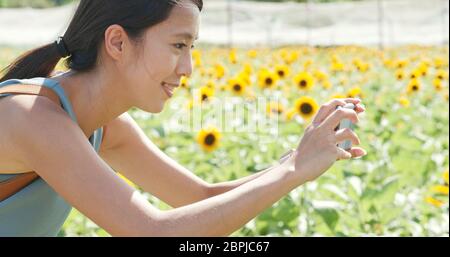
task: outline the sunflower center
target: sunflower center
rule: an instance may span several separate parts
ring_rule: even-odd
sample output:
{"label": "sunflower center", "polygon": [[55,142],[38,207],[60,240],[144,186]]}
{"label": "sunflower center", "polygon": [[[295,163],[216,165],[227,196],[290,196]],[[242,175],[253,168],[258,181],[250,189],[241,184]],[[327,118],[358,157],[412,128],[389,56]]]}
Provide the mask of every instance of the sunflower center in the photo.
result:
{"label": "sunflower center", "polygon": [[417,85],[413,85],[412,89],[413,91],[417,91],[418,90],[418,86]]}
{"label": "sunflower center", "polygon": [[305,80],[301,80],[300,83],[300,87],[304,88],[307,87],[307,81]]}
{"label": "sunflower center", "polygon": [[305,114],[309,114],[312,113],[313,109],[313,107],[308,103],[303,103],[300,107],[300,109],[301,113]]}
{"label": "sunflower center", "polygon": [[211,146],[215,143],[216,139],[216,137],[212,134],[208,134],[205,138],[204,142],[205,142],[206,145]]}
{"label": "sunflower center", "polygon": [[202,94],[202,101],[206,101],[208,99],[208,95],[204,94]]}
{"label": "sunflower center", "polygon": [[265,82],[267,86],[268,85],[272,85],[273,83],[273,82],[272,78],[266,78]]}
{"label": "sunflower center", "polygon": [[233,90],[237,92],[240,92],[242,90],[242,86],[238,84],[236,84],[233,86]]}
{"label": "sunflower center", "polygon": [[285,73],[284,71],[280,70],[279,69],[278,74],[280,77],[284,77]]}

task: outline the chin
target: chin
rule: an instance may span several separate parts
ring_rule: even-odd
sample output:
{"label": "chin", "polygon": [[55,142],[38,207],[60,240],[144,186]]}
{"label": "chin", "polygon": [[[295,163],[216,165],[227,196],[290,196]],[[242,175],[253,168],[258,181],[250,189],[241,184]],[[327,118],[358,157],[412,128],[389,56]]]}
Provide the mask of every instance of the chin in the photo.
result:
{"label": "chin", "polygon": [[162,112],[164,108],[164,103],[159,104],[161,105],[157,105],[145,106],[142,108],[138,108],[146,112],[150,113],[157,114]]}

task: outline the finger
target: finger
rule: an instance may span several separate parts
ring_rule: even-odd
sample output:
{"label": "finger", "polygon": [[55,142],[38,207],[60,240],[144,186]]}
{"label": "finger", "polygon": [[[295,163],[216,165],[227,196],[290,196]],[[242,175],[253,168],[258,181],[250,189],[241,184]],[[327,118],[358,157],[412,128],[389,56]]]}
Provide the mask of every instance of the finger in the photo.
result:
{"label": "finger", "polygon": [[362,157],[367,155],[367,152],[362,148],[358,147],[354,147],[349,150],[350,154],[351,152],[352,158],[356,158],[358,159]]}
{"label": "finger", "polygon": [[366,111],[365,107],[361,104],[357,104],[355,107],[355,110],[358,114]]}
{"label": "finger", "polygon": [[328,116],[322,124],[322,126],[335,130],[336,127],[340,124],[341,120],[345,119],[349,119],[353,124],[359,123],[359,119],[357,114],[354,110],[342,108],[337,110],[336,110],[329,116]]}
{"label": "finger", "polygon": [[333,99],[333,100],[322,105],[319,110],[315,117],[314,116],[313,124],[315,124],[319,125],[329,114],[330,113],[335,110],[337,106],[343,106],[345,105],[345,101],[342,100],[344,99]]}
{"label": "finger", "polygon": [[348,160],[352,158],[352,154],[349,152],[341,148],[337,147],[338,154],[337,156],[337,160]]}
{"label": "finger", "polygon": [[336,139],[337,143],[339,143],[349,140],[355,145],[360,145],[360,143],[361,143],[359,138],[356,134],[355,132],[348,128],[344,128],[337,131],[335,135],[336,135]]}
{"label": "finger", "polygon": [[[347,103],[352,103],[356,105],[357,106],[362,107],[358,104],[362,102],[361,101],[360,99],[350,98],[347,98],[343,99],[334,99],[321,106],[313,121],[313,124],[319,125],[320,124],[339,106],[343,106]],[[361,107],[357,109],[363,111]]]}

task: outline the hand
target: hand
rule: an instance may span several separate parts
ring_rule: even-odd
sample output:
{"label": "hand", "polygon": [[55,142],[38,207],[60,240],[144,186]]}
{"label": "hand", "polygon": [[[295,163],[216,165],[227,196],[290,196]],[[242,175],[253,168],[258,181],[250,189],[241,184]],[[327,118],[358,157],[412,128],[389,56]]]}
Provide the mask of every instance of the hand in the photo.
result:
{"label": "hand", "polygon": [[[358,114],[366,111],[360,104],[361,100],[357,99],[349,98],[347,99],[335,99],[321,106],[312,123],[306,129],[303,137],[296,151],[291,158],[295,164],[295,172],[299,175],[302,182],[312,181],[321,175],[331,167],[336,161],[346,159],[361,157],[367,154],[365,150],[359,147],[353,147],[350,151],[346,151],[338,147],[337,144],[346,140],[351,140],[354,145],[359,145],[360,141],[357,135],[351,129],[343,129],[336,131],[334,130],[339,124],[342,119],[348,119],[355,123],[359,122]],[[356,105],[356,110],[346,109],[336,110],[336,107],[345,105],[347,103],[352,103]]]}

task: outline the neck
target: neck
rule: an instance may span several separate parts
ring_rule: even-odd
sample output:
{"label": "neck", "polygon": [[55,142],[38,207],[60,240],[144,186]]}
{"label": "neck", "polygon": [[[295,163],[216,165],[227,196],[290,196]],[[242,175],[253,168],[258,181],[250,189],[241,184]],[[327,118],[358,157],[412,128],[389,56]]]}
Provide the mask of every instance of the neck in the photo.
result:
{"label": "neck", "polygon": [[123,88],[121,87],[121,83],[98,72],[89,72],[81,73],[70,71],[52,78],[60,83],[71,103],[79,125],[86,137],[90,137],[94,131],[108,123],[129,110],[132,106],[130,102],[124,97],[128,95],[123,92]]}

